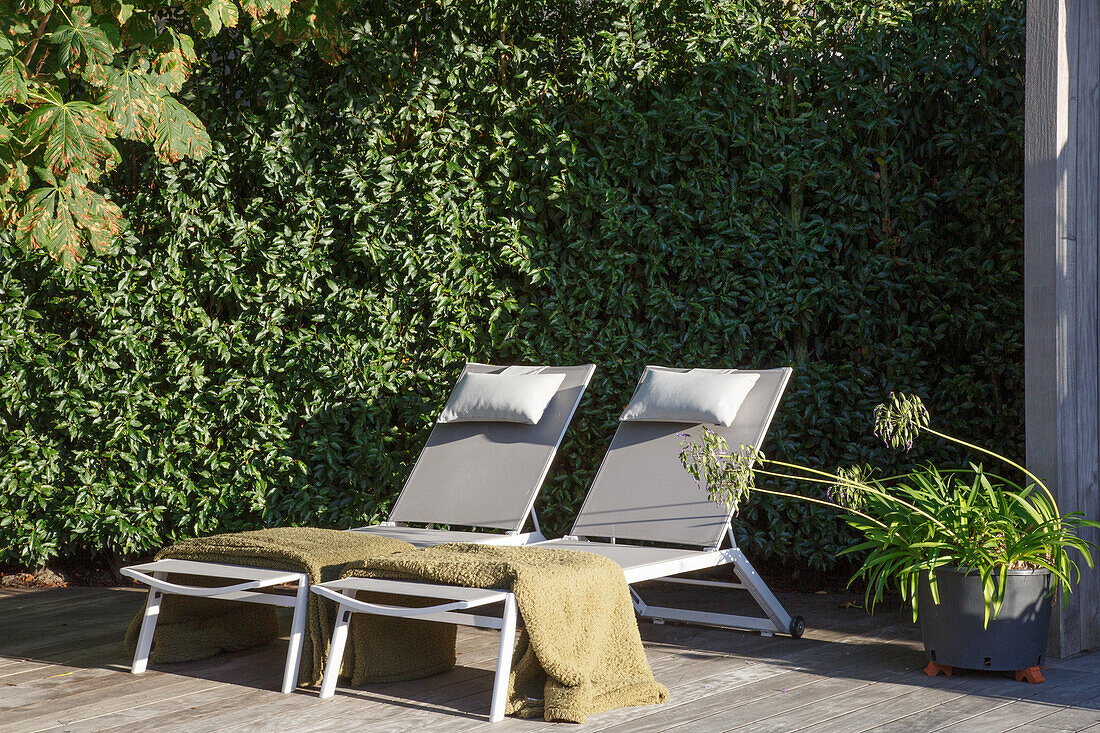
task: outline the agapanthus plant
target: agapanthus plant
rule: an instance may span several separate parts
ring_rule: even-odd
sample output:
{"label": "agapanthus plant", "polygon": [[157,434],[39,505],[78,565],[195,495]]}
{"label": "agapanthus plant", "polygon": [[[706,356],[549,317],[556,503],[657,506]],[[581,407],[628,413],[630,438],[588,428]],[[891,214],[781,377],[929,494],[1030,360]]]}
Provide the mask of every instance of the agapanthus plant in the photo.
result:
{"label": "agapanthus plant", "polygon": [[[1100,526],[1076,511],[1063,515],[1047,486],[1026,468],[997,453],[931,428],[929,413],[919,397],[892,393],[888,402],[874,408],[874,433],[890,447],[909,450],[923,432],[996,459],[1021,477],[1022,484],[971,463],[968,468],[942,470],[928,465],[900,475],[878,478],[868,466],[845,467],[831,473],[766,457],[762,452],[743,445],[732,451],[723,437],[705,428],[698,442],[683,434],[681,463],[712,499],[736,510],[755,491],[833,507],[843,512],[845,519],[865,540],[841,554],[867,552],[864,562],[852,579],[867,579],[866,602],[870,609],[895,584],[918,617],[917,590],[921,576],[927,574],[933,599],[939,603],[936,570],[947,565],[980,573],[985,601],[985,622],[996,616],[1003,601],[1008,569],[1047,568],[1054,578],[1053,588],[1069,592],[1080,577],[1079,567],[1066,550],[1077,550],[1091,568],[1094,545],[1078,536],[1080,528]],[[757,475],[825,485],[826,499],[761,488],[755,482]]]}
{"label": "agapanthus plant", "polygon": [[[713,501],[733,508],[736,512],[742,500],[748,497],[754,486],[755,474],[753,468],[754,461],[763,460],[763,453],[751,446],[741,445],[737,451],[730,451],[728,444],[722,436],[704,427],[699,444],[689,439],[681,442],[680,462],[700,487],[706,487]],[[689,433],[680,433],[680,437],[690,439]]]}

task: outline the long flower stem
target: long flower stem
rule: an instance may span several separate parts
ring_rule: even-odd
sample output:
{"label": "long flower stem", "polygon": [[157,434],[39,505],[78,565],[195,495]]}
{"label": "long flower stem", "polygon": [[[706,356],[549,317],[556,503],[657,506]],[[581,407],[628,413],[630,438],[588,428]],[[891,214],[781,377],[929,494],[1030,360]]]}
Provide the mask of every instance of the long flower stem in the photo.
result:
{"label": "long flower stem", "polygon": [[[811,468],[797,464],[793,464],[769,458],[763,457],[761,461],[776,465],[795,469],[828,478],[830,480],[823,483],[836,483],[839,476],[817,469]],[[883,482],[904,478],[910,474],[900,474],[881,478],[875,480]],[[846,481],[850,484],[854,482]]]}
{"label": "long flower stem", "polygon": [[[854,509],[831,502],[812,497],[756,487],[752,491],[757,491],[762,493],[805,501],[831,507],[846,512],[859,516],[873,523],[883,529],[888,528],[882,522],[866,514]],[[783,475],[781,474],[771,474],[774,475]]]}
{"label": "long flower stem", "polygon": [[828,477],[828,481],[801,476],[793,476],[756,469],[759,473],[797,480],[835,485],[838,481],[846,485],[878,496],[916,512],[941,528],[955,536],[953,532],[939,519],[914,505],[888,493],[875,489],[868,485],[840,478],[822,471],[771,459],[763,459],[763,462]]}
{"label": "long flower stem", "polygon": [[[753,491],[794,498],[840,509],[862,517],[885,529],[886,525],[862,512],[846,506],[810,497],[754,487]],[[757,473],[774,477],[802,481],[832,485],[837,482],[805,477],[800,477],[756,468]],[[844,482],[849,485],[857,487],[908,507],[912,505],[883,492],[875,490],[865,485],[851,482]],[[915,506],[911,508],[930,519],[946,531],[955,536],[953,532],[934,517],[925,513]]]}
{"label": "long flower stem", "polygon": [[1044,492],[1051,501],[1055,516],[1060,518],[1061,514],[1055,498],[1043,481],[1023,466],[1002,455],[990,450],[938,431],[924,425],[922,429],[936,436],[995,458],[1016,469],[1034,481]]}

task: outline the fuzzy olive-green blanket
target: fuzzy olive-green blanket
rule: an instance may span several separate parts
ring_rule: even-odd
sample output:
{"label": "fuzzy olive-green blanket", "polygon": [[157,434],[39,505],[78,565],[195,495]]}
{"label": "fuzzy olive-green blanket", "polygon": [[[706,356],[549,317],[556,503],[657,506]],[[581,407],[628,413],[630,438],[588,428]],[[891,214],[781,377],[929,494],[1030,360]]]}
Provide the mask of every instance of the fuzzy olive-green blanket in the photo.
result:
{"label": "fuzzy olive-green blanket", "polygon": [[449,544],[372,558],[347,570],[345,576],[375,577],[508,590],[515,594],[522,624],[513,660],[506,713],[525,718],[542,716],[549,721],[585,722],[586,716],[617,707],[666,702],[669,690],[655,681],[644,652],[630,596],[621,567],[609,559],[591,553],[547,548]]}
{"label": "fuzzy olive-green blanket", "polygon": [[[407,542],[365,533],[305,527],[289,527],[225,534],[187,540],[162,549],[156,557],[250,566],[305,573],[311,584],[338,579],[349,565],[376,556],[414,548]],[[150,656],[151,663],[191,661],[266,644],[279,637],[278,620],[274,606],[167,594],[163,599]],[[398,624],[379,623],[368,632],[354,628],[342,667],[354,680],[376,682],[412,679],[446,671],[454,665],[454,627],[393,619]],[[299,681],[302,685],[320,683],[334,621],[335,604],[310,592]],[[375,637],[407,637],[415,626],[422,648],[415,658],[389,654],[379,645],[370,646]],[[180,575],[168,577],[171,582],[211,586],[227,584],[225,580]],[[131,656],[134,652],[144,611],[132,621],[124,640]]]}

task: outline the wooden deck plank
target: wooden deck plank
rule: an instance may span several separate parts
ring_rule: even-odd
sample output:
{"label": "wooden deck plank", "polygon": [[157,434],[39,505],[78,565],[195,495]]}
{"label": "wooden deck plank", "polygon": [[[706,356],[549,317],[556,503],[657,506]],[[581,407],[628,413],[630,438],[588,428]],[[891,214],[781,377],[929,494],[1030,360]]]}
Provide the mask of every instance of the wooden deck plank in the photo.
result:
{"label": "wooden deck plank", "polygon": [[[42,590],[35,594],[29,593],[0,599],[0,615],[15,624],[53,610],[60,612],[58,617],[62,617],[71,609],[76,609],[90,605],[99,607],[108,606],[118,603],[132,603],[136,609],[144,602],[145,594],[138,589],[118,588],[81,588],[58,588]],[[0,629],[0,645],[9,638],[3,629]]]}
{"label": "wooden deck plank", "polygon": [[[784,704],[778,707],[778,711],[770,713],[767,717],[752,724],[751,729],[757,731],[786,731],[815,730],[822,724],[864,705],[891,700],[903,693],[904,685],[892,685],[888,683],[850,680],[838,680],[832,691],[821,695],[821,682],[805,686],[792,695],[785,695]],[[725,729],[741,731],[745,730],[745,726],[737,725]]]}
{"label": "wooden deck plank", "polygon": [[[1031,699],[1040,696],[1051,696],[1063,685],[1068,685],[1081,676],[1096,679],[1091,673],[1063,669],[1057,676],[1048,677],[1047,682],[1035,686],[987,675],[981,676],[998,680],[1002,684],[987,688],[980,694],[968,694],[913,714],[901,717],[867,729],[879,733],[912,733],[944,730],[956,726],[955,730],[969,730],[965,723],[978,727],[982,721],[994,721],[1002,718],[991,715],[999,709],[1014,702]],[[1100,707],[1100,701],[1080,697],[1080,702],[1086,709]],[[998,730],[1009,730],[1025,721],[1018,720],[1011,724],[1005,724]]]}
{"label": "wooden deck plank", "polygon": [[259,664],[255,654],[250,655],[248,667],[232,680],[231,684],[215,683],[179,696],[172,700],[153,699],[120,712],[85,719],[67,726],[71,732],[92,731],[177,730],[192,731],[197,724],[205,719],[214,719],[236,708],[240,701],[250,696],[263,698],[270,703],[285,697],[296,698],[300,705],[305,705],[307,693],[283,695],[276,689],[281,679],[278,675],[272,676],[272,670],[280,670],[284,659],[276,644],[270,649],[265,649]]}
{"label": "wooden deck plank", "polygon": [[[185,664],[156,666],[142,676],[130,675],[120,636],[145,597],[140,591],[111,589],[57,589],[35,593],[0,594],[0,603],[19,603],[0,648],[0,733],[55,730],[81,731],[186,730],[190,733],[287,730],[324,731],[355,730],[420,733],[477,731],[532,733],[568,729],[580,732],[639,733],[667,730],[764,732],[793,730],[834,731],[1018,730],[1050,733],[1094,727],[1100,733],[1100,652],[1051,662],[1044,685],[1028,685],[986,674],[929,678],[918,671],[924,662],[917,628],[893,613],[875,617],[838,607],[839,596],[783,599],[810,617],[810,632],[801,640],[690,626],[641,624],[641,632],[654,674],[672,690],[669,704],[616,710],[594,716],[582,727],[511,718],[493,726],[486,722],[497,642],[495,631],[459,629],[459,666],[444,675],[412,682],[339,689],[336,697],[321,702],[312,688],[285,695],[277,693],[286,640],[258,649]],[[50,627],[51,620],[64,616],[68,627]]]}
{"label": "wooden deck plank", "polygon": [[1079,671],[1092,671],[1100,674],[1100,654],[1094,653],[1078,654],[1070,657],[1059,659],[1048,660],[1044,668],[1046,670],[1069,669]]}
{"label": "wooden deck plank", "polygon": [[39,589],[33,588],[0,587],[0,598],[9,597],[39,592]]}
{"label": "wooden deck plank", "polygon": [[[899,707],[905,707],[907,702],[913,702],[913,684],[922,685],[924,681],[912,674],[897,673],[883,676],[883,681],[849,694],[831,698],[809,708],[802,708],[792,714],[779,715],[775,720],[776,726],[767,721],[753,725],[754,731],[783,730],[812,730],[816,733],[830,730],[849,731],[866,729],[866,711],[872,708],[880,720],[885,713],[898,717]],[[964,695],[973,696],[982,682],[987,683],[984,688],[987,692],[997,691],[1004,697],[1011,699],[1020,692],[1022,683],[983,673],[978,679],[962,677],[949,678],[937,688],[932,696],[916,697],[916,709],[926,709],[930,699],[954,699]],[[1080,679],[1066,680],[1057,680],[1044,690],[1039,691],[1038,700],[1045,694],[1051,702],[1071,704],[1096,698],[1096,691],[1092,688],[1080,690]],[[995,715],[1003,718],[1006,728],[1019,722],[1014,718],[1006,717],[999,708]],[[858,720],[848,716],[849,712],[864,713],[864,725],[858,725]],[[992,729],[1001,730],[1000,724],[994,723]],[[952,696],[953,689],[962,692]]]}
{"label": "wooden deck plank", "polygon": [[[406,697],[429,697],[436,701],[446,701],[476,694],[478,687],[471,688],[470,683],[486,677],[484,689],[489,690],[491,686],[490,671],[475,666],[459,666],[450,672],[430,678],[407,683],[392,683],[359,689],[341,689],[334,700],[318,701],[316,689],[301,688],[295,695],[285,696],[265,690],[238,690],[218,696],[208,705],[175,712],[171,706],[145,708],[138,717],[131,713],[120,730],[140,719],[142,727],[179,726],[192,732],[252,729],[263,730],[264,724],[253,726],[254,721],[267,720],[272,729],[289,719],[294,720],[297,727],[315,726],[333,716],[349,710],[349,717],[361,718],[364,709],[375,709],[386,716],[396,713],[395,703],[403,702]],[[459,654],[460,665],[471,663],[486,667],[496,660],[497,634],[462,628],[463,639]],[[272,661],[280,664],[285,646],[276,644],[280,656]]]}
{"label": "wooden deck plank", "polygon": [[[39,660],[64,663],[83,648],[116,640],[121,651],[122,635],[142,603],[145,595],[124,589],[86,588],[44,590],[50,596],[47,604],[11,610],[0,605],[0,615],[4,620],[0,633],[0,658],[18,658],[33,657]],[[71,601],[68,594],[57,595],[61,591],[72,591]],[[28,629],[34,629],[35,633],[28,633]]]}
{"label": "wooden deck plank", "polygon": [[1095,707],[1090,708],[1082,707],[1066,707],[1053,712],[1032,721],[1023,727],[1050,732],[1075,731],[1087,730],[1091,727],[1100,726],[1100,710]]}
{"label": "wooden deck plank", "polygon": [[[778,639],[764,639],[765,645],[753,655],[707,667],[683,660],[681,665],[684,678],[681,683],[670,687],[671,695],[667,705],[649,710],[631,709],[610,712],[600,716],[601,726],[593,729],[612,731],[655,731],[707,715],[699,710],[700,701],[716,693],[727,693],[731,705],[742,704],[759,690],[769,691],[819,679],[818,673],[811,671],[836,667],[853,653],[850,643],[861,638],[857,635],[841,636],[826,634],[832,641],[824,641],[815,634],[802,640]],[[740,671],[740,665],[749,665],[756,668]]]}
{"label": "wooden deck plank", "polygon": [[0,602],[4,602],[6,599],[33,598],[48,590],[59,590],[57,589],[25,588],[19,588],[5,587],[0,589]]}
{"label": "wooden deck plank", "polygon": [[[464,683],[465,687],[458,696],[442,696],[436,689],[440,683],[434,678],[397,685],[373,685],[355,690],[345,688],[344,693],[349,695],[360,694],[376,702],[388,703],[391,707],[371,716],[367,725],[375,725],[387,730],[458,730],[480,725],[488,711],[496,649],[497,633],[472,630],[461,630],[471,634],[480,634],[492,641],[492,657],[482,660],[480,671]],[[671,638],[683,637],[683,633],[675,633],[665,637],[666,643],[647,648],[647,657],[659,678],[665,670],[674,671],[683,668],[682,657],[683,651],[666,642]],[[694,649],[691,654],[699,661],[728,664],[729,654]],[[350,725],[359,713],[335,713],[326,726]],[[460,654],[460,664],[464,661]]]}
{"label": "wooden deck plank", "polygon": [[[842,670],[836,664],[828,663],[825,668],[835,671],[829,675],[821,675],[819,666],[809,670],[799,670],[776,678],[774,686],[751,704],[742,704],[738,696],[719,693],[712,695],[693,706],[692,716],[702,713],[706,716],[693,719],[690,723],[693,731],[765,730],[792,730],[816,719],[817,715],[834,699],[855,690],[865,693],[875,685],[879,679],[911,671],[912,665],[900,664],[893,648],[876,645],[871,649],[861,650],[859,668]],[[810,713],[811,719],[806,721],[806,713]]]}
{"label": "wooden deck plank", "polygon": [[113,642],[98,647],[99,657],[69,677],[39,679],[7,690],[0,689],[0,708],[7,707],[0,716],[0,732],[10,723],[21,724],[41,712],[41,700],[53,701],[59,709],[73,712],[101,703],[102,698],[109,697],[113,699],[102,703],[114,709],[116,699],[126,700],[147,698],[161,688],[188,684],[206,687],[231,684],[247,684],[249,673],[259,675],[255,685],[276,689],[280,682],[285,645],[275,644],[260,649],[222,655],[213,659],[154,667],[142,675],[129,675],[129,661],[117,636]]}
{"label": "wooden deck plank", "polygon": [[[345,729],[351,726],[364,730],[456,731],[479,728],[486,724],[494,658],[484,660],[484,668],[465,683],[458,696],[448,694],[440,685],[439,677],[400,685],[378,685],[344,692],[359,695],[387,706],[368,715],[358,708],[336,711],[326,718],[310,721],[309,728],[313,730]],[[701,660],[728,664],[730,657],[727,653],[678,648],[674,643],[684,639],[697,637],[700,633],[727,634],[731,632],[665,625],[653,628],[662,641],[647,647],[647,655],[658,676],[665,670],[673,671],[683,666],[682,659],[685,653],[690,654],[697,663]],[[531,730],[548,725],[545,721],[522,721],[511,719],[491,727],[495,731],[504,726],[516,725]],[[485,635],[495,643],[496,633],[473,630],[459,630]],[[761,642],[759,636],[732,632],[755,643]],[[763,639],[765,645],[776,641]]]}
{"label": "wooden deck plank", "polygon": [[1100,678],[1091,673],[1081,673],[1063,670],[1058,681],[1053,683],[1049,682],[1033,686],[1038,689],[1028,692],[1027,696],[1010,700],[994,709],[941,728],[946,733],[1003,731],[1035,721],[1072,706],[1082,704],[1100,705]]}
{"label": "wooden deck plank", "polygon": [[967,676],[957,675],[953,677],[938,677],[920,681],[918,686],[913,686],[917,682],[892,683],[908,689],[903,694],[879,702],[867,704],[828,720],[815,723],[814,733],[852,733],[865,731],[875,726],[921,712],[959,699],[968,695],[980,695],[986,692],[1005,688],[1009,685],[1018,683],[988,675],[979,680]]}

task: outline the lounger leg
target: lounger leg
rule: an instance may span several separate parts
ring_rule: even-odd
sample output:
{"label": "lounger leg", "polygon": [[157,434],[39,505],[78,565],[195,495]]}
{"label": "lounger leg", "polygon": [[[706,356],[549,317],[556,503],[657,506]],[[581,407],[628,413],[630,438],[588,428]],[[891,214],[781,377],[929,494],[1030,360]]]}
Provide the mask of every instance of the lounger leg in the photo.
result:
{"label": "lounger leg", "polygon": [[504,717],[512,659],[514,651],[517,620],[517,613],[515,596],[509,592],[504,602],[504,606],[496,671],[494,679],[490,716],[490,723],[500,722]]}
{"label": "lounger leg", "polygon": [[[150,588],[148,595],[142,624],[139,634],[134,658],[131,670],[133,674],[140,674],[146,671],[150,651],[158,618],[163,596],[162,592],[154,588]],[[154,578],[163,579],[163,573],[154,573]]]}
{"label": "lounger leg", "polygon": [[303,573],[299,577],[288,648],[281,693],[289,694],[296,688],[300,667],[309,592],[308,577]]}
{"label": "lounger leg", "polygon": [[738,577],[760,607],[774,624],[778,633],[787,633],[791,625],[791,618],[749,561],[740,550],[736,550],[738,557],[734,564]]}
{"label": "lounger leg", "polygon": [[653,619],[655,623],[662,623],[666,620],[679,621],[755,631],[764,636],[772,636],[776,633],[788,634],[795,638],[800,638],[806,626],[800,616],[792,619],[741,551],[735,548],[727,551],[733,555],[731,564],[737,576],[738,583],[729,583],[692,579],[666,578],[669,582],[747,590],[764,613],[764,617],[746,616],[698,611],[680,608],[650,606],[631,588],[632,601],[636,612],[641,617]]}
{"label": "lounger leg", "polygon": [[333,697],[340,672],[341,664],[348,633],[348,626],[353,612],[341,605],[338,609],[337,618],[330,643],[330,647],[321,685],[319,698],[323,699]]}

